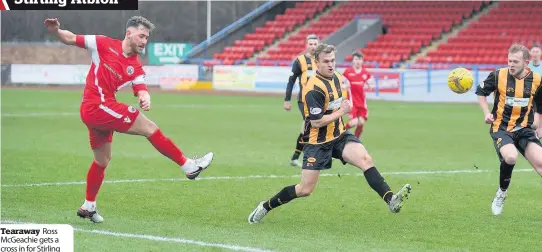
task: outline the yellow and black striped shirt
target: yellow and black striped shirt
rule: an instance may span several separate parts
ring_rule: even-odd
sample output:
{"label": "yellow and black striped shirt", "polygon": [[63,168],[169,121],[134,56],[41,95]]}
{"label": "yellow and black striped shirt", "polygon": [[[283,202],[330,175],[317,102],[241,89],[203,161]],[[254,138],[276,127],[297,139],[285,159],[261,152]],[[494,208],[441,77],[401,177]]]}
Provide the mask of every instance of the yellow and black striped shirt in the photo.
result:
{"label": "yellow and black striped shirt", "polygon": [[323,127],[317,128],[311,125],[311,120],[320,120],[324,115],[328,115],[340,109],[341,104],[343,100],[342,85],[343,76],[337,72],[335,72],[332,78],[325,77],[318,73],[310,77],[303,91],[304,103],[305,127],[303,140],[307,144],[320,144],[332,141],[345,132],[344,122],[341,117],[334,121]]}
{"label": "yellow and black striped shirt", "polygon": [[302,92],[303,88],[305,87],[308,80],[313,74],[316,68],[316,64],[314,58],[304,54],[298,56],[294,62],[292,68],[292,75],[290,76],[286,91],[285,101],[290,101],[294,84],[298,79],[299,86],[298,101],[303,101]]}
{"label": "yellow and black striped shirt", "polygon": [[534,120],[534,111],[533,107],[536,107],[536,112],[542,113],[542,92],[540,91],[541,81],[541,75],[531,71],[522,79],[518,79],[511,75],[507,68],[502,68],[490,73],[488,77],[478,85],[476,92],[477,96],[489,96],[492,92],[494,95],[494,105],[492,111],[495,121],[491,124],[490,132],[504,131],[513,132],[523,128],[530,128]]}

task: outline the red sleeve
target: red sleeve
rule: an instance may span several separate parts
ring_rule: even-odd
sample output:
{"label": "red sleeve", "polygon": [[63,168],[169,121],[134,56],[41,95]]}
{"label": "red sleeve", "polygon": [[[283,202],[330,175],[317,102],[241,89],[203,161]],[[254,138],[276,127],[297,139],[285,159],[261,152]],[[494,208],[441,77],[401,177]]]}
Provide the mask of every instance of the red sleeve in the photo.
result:
{"label": "red sleeve", "polygon": [[143,90],[148,92],[148,90],[146,84],[139,84],[137,85],[132,85],[132,89],[133,89],[134,96],[137,96],[138,92]]}
{"label": "red sleeve", "polygon": [[146,82],[145,76],[146,74],[142,66],[141,65],[137,67],[134,73],[135,78],[134,79],[132,82],[132,87],[134,95],[136,97],[138,92],[143,90],[148,91],[147,87]]}
{"label": "red sleeve", "polygon": [[109,38],[107,36],[99,35],[76,35],[76,46],[90,50],[95,51],[104,44],[107,43]]}
{"label": "red sleeve", "polygon": [[83,35],[76,35],[76,40],[75,45],[82,48],[86,48],[85,41],[85,36]]}
{"label": "red sleeve", "polygon": [[346,76],[347,72],[348,72],[349,68],[346,68],[343,72],[343,76]]}

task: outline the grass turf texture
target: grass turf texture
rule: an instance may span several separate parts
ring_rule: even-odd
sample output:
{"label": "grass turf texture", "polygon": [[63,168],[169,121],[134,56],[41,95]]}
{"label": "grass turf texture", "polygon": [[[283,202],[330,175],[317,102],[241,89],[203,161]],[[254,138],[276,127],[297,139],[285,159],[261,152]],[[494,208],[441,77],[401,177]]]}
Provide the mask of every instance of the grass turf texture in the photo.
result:
{"label": "grass turf texture", "polygon": [[[106,221],[97,225],[78,218],[75,213],[84,199],[84,184],[34,187],[6,187],[6,185],[48,182],[84,181],[92,156],[88,142],[88,134],[78,115],[80,91],[48,91],[4,89],[2,93],[2,172],[1,219],[40,223],[66,223],[81,229],[161,236],[281,251],[496,251],[534,251],[540,248],[538,233],[542,222],[538,197],[541,187],[540,178],[534,171],[514,173],[503,216],[491,216],[490,205],[498,184],[498,161],[481,112],[475,104],[434,104],[383,102],[369,101],[370,117],[362,137],[380,172],[392,172],[466,170],[489,170],[481,173],[384,175],[393,190],[397,190],[405,183],[412,183],[413,191],[401,214],[392,214],[356,168],[334,161],[334,168],[323,172],[336,175],[321,178],[312,196],[294,201],[273,211],[259,225],[249,225],[246,220],[248,215],[259,202],[272,196],[285,186],[298,183],[297,177],[120,183],[104,183],[98,197],[98,207]],[[153,110],[145,113],[189,156],[215,151],[215,161],[202,177],[265,175],[296,176],[301,172],[288,164],[300,126],[300,116],[295,105],[290,113],[283,111],[281,97],[206,96],[167,94],[153,94]],[[171,161],[162,156],[142,137],[114,134],[113,159],[106,171],[106,180],[185,178],[179,168]],[[215,247],[75,232],[75,251],[230,251]],[[127,93],[120,93],[119,100],[135,105],[135,99]],[[531,168],[522,158],[515,168]]]}

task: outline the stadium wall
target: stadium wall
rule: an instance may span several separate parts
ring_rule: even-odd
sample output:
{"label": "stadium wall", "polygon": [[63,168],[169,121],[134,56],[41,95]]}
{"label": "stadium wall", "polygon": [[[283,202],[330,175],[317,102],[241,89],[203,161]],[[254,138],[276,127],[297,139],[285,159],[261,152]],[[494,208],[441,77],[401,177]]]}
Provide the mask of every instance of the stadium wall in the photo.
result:
{"label": "stadium wall", "polygon": [[[212,82],[206,81],[201,81],[199,65],[183,65],[145,66],[149,86],[158,87],[165,90],[206,90],[231,91],[253,93],[267,93],[282,95],[286,88],[286,83],[291,71],[290,67],[246,66],[214,66],[213,71],[213,77]],[[366,89],[368,98],[372,100],[383,100],[425,102],[477,102],[473,87],[467,94],[458,95],[448,90],[447,81],[449,70],[422,70],[400,69],[368,69],[376,79],[376,84]],[[2,64],[2,84],[43,85],[84,85],[89,65],[20,64]],[[473,74],[476,82],[485,79],[490,72],[474,69]],[[341,72],[345,69],[339,68],[337,71]],[[298,92],[296,84],[294,93]]]}

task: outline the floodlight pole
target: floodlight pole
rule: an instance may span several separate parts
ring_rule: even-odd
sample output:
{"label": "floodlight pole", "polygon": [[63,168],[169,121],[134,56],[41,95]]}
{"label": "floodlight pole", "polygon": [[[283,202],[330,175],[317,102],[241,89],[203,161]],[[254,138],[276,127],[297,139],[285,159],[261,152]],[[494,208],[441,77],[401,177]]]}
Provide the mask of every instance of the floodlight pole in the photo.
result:
{"label": "floodlight pole", "polygon": [[208,0],[207,3],[207,44],[209,44],[211,35],[211,0]]}

